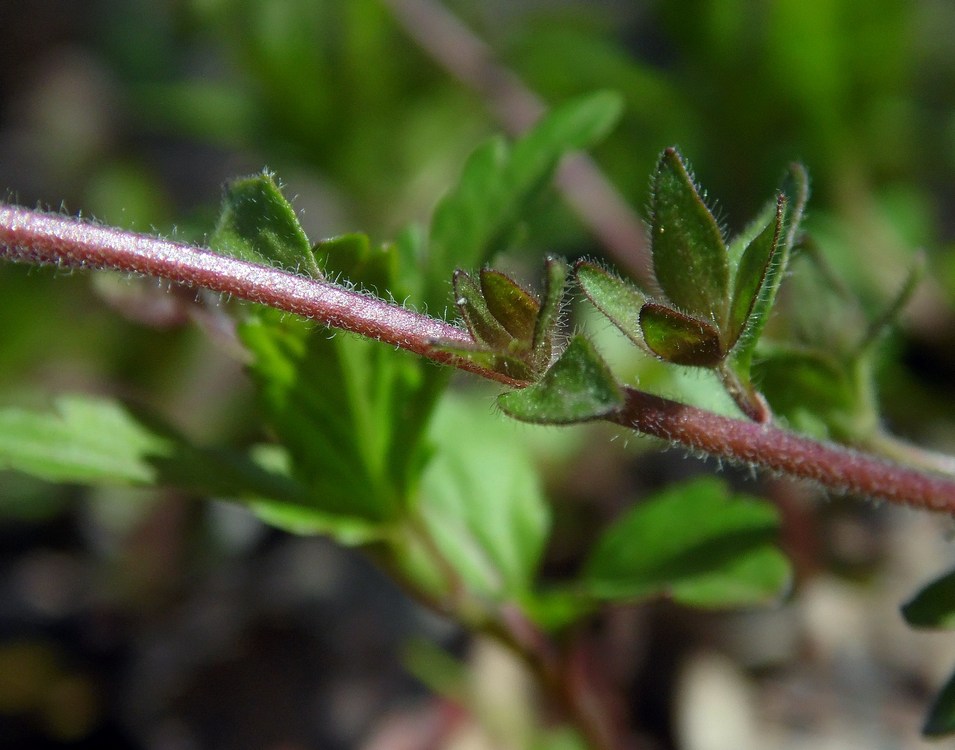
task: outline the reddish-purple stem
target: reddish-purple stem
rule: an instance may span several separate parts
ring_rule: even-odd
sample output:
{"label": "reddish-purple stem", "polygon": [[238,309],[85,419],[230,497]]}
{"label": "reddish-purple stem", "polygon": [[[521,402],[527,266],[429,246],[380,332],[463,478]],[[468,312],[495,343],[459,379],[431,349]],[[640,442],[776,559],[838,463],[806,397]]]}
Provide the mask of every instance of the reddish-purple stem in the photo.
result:
{"label": "reddish-purple stem", "polygon": [[518,382],[448,353],[435,345],[438,341],[465,346],[474,343],[469,333],[448,323],[331,283],[236,259],[184,244],[12,206],[0,206],[0,258],[37,264],[52,264],[63,267],[84,267],[118,270],[158,277],[189,286],[201,287],[311,318],[331,327],[348,331],[394,345],[444,364],[449,364],[510,385]]}
{"label": "reddish-purple stem", "polygon": [[[182,284],[202,287],[312,318],[320,323],[366,336],[516,387],[517,382],[436,348],[438,340],[466,346],[474,342],[466,330],[381,300],[346,290],[333,284],[234,259],[191,246],[16,207],[0,206],[0,257],[15,261],[119,270],[155,276]],[[606,418],[610,421],[697,451],[815,481],[827,487],[938,511],[955,512],[955,478],[914,469],[832,444],[818,442],[774,427],[722,416],[628,388],[626,405]]]}

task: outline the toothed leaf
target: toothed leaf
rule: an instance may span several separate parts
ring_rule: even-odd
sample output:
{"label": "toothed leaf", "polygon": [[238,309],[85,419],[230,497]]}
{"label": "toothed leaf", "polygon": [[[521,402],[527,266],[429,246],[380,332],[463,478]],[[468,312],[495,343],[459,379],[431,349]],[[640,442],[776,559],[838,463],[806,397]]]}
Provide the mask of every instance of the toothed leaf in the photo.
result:
{"label": "toothed leaf", "polygon": [[562,424],[586,421],[602,417],[623,405],[624,393],[592,344],[583,336],[575,336],[565,351],[536,384],[500,395],[497,402],[506,414],[522,421],[550,424]]}
{"label": "toothed leaf", "polygon": [[704,321],[655,302],[648,302],[641,308],[639,320],[645,343],[653,352],[663,359],[674,364],[707,367],[712,367],[720,363],[723,357],[719,335],[715,327]]}
{"label": "toothed leaf", "polygon": [[691,314],[717,322],[722,321],[727,302],[729,278],[727,251],[718,225],[696,188],[678,152],[670,147],[661,156],[653,182],[651,237],[654,268],[661,289],[675,306]]}

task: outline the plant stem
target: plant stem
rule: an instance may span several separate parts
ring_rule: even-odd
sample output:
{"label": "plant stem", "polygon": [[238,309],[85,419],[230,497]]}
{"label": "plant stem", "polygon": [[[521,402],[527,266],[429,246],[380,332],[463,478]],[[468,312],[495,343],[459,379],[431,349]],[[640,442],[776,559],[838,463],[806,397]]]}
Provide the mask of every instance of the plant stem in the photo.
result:
{"label": "plant stem", "polygon": [[925,509],[955,513],[955,477],[932,473],[894,463],[838,445],[813,440],[771,425],[730,418],[647,393],[628,388],[624,407],[608,417],[610,421],[646,434],[737,463],[779,471],[790,476],[815,481],[831,490],[853,493]]}
{"label": "plant stem", "polygon": [[317,280],[217,254],[208,250],[151,236],[132,233],[75,219],[0,204],[0,258],[22,262],[80,268],[109,269],[153,276],[188,286],[200,287],[269,306],[316,320],[327,326],[351,332],[402,348],[444,364],[471,371],[509,385],[521,385],[520,381],[480,367],[442,350],[437,344],[443,342],[460,346],[474,343],[469,333],[446,322],[423,315],[368,295],[350,291],[326,281]]}
{"label": "plant stem", "polygon": [[[526,385],[442,351],[436,343],[443,341],[465,346],[475,343],[467,332],[449,324],[381,300],[343,289],[333,284],[234,259],[183,244],[11,206],[0,206],[0,258],[37,264],[108,269],[144,274],[191,286],[199,286],[308,317],[325,325],[363,335],[512,386]],[[770,425],[729,418],[629,388],[625,406],[606,419],[643,433],[734,462],[766,468],[794,477],[812,480],[832,490],[849,492],[933,510],[955,513],[955,477],[898,464],[832,444],[815,441]]]}

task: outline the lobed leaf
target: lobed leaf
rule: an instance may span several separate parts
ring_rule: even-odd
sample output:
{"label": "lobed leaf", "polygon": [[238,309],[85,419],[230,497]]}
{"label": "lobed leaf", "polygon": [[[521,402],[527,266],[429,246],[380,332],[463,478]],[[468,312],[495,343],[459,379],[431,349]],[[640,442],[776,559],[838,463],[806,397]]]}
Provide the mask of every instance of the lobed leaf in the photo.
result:
{"label": "lobed leaf", "polygon": [[718,326],[723,322],[727,305],[729,278],[728,256],[718,224],[705,204],[676,149],[668,148],[663,152],[654,175],[651,205],[651,239],[654,270],[660,287],[674,306]]}
{"label": "lobed leaf", "polygon": [[580,583],[584,590],[598,599],[632,600],[664,595],[700,606],[724,606],[763,601],[779,595],[789,581],[789,566],[772,545],[778,526],[778,514],[771,504],[744,496],[730,496],[721,480],[706,477],[667,490],[630,510],[606,531],[595,547],[585,567]]}
{"label": "lobed leaf", "polygon": [[707,322],[685,314],[659,303],[647,301],[640,311],[639,322],[643,335],[643,339],[651,351],[662,359],[674,364],[705,367],[713,367],[720,363],[724,355],[721,347],[719,331]]}
{"label": "lobed leaf", "polygon": [[177,432],[154,417],[131,409],[113,400],[87,396],[73,395],[57,398],[53,412],[11,408],[0,410],[0,469],[19,471],[47,481],[97,485],[146,486],[173,486],[196,494],[243,499],[270,498],[277,502],[298,503],[305,501],[303,489],[283,474],[269,471],[241,453],[195,446]]}
{"label": "lobed leaf", "polygon": [[567,348],[538,382],[521,389],[505,393],[498,397],[498,404],[507,415],[523,421],[548,424],[567,424],[597,419],[621,407],[625,401],[623,391],[594,347],[585,337],[577,335],[573,338]]}

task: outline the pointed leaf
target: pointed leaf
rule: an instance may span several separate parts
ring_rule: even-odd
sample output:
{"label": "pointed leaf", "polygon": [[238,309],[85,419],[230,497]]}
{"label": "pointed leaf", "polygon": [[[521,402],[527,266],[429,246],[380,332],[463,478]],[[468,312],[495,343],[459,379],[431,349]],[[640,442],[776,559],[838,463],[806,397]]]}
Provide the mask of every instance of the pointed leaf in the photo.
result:
{"label": "pointed leaf", "polygon": [[548,257],[545,262],[545,275],[543,293],[539,314],[537,318],[533,338],[533,346],[536,362],[543,368],[551,362],[553,333],[558,323],[561,303],[568,273],[568,266],[562,259]]}
{"label": "pointed leaf", "polygon": [[713,326],[704,321],[655,302],[648,302],[641,308],[639,320],[645,343],[653,352],[663,359],[674,364],[707,367],[717,366],[724,356],[721,347],[719,333]]}
{"label": "pointed leaf", "polygon": [[778,242],[771,261],[768,265],[743,329],[738,337],[731,356],[731,365],[743,381],[749,381],[752,360],[756,345],[774,306],[779,287],[787,271],[792,247],[797,234],[809,193],[808,176],[804,167],[799,164],[792,164],[781,186],[780,195],[786,199],[781,223],[784,233],[782,240]]}
{"label": "pointed leaf", "polygon": [[480,285],[486,305],[490,313],[513,338],[526,342],[529,348],[533,335],[535,323],[540,309],[540,303],[534,296],[505,274],[499,271],[485,269],[480,272]]}
{"label": "pointed leaf", "polygon": [[619,330],[633,342],[645,350],[650,351],[645,344],[639,322],[640,309],[646,301],[646,296],[631,284],[621,279],[598,265],[583,261],[575,266],[576,278],[584,293],[597,309],[610,319]]}
{"label": "pointed leaf", "polygon": [[761,330],[765,322],[754,319],[753,313],[760,295],[765,293],[764,287],[771,274],[771,268],[780,245],[783,218],[785,209],[785,196],[779,195],[776,205],[776,212],[760,233],[750,242],[743,253],[737,268],[725,347],[730,350],[734,347],[741,335],[754,336],[757,329]]}
{"label": "pointed leaf", "polygon": [[902,615],[909,624],[916,627],[931,628],[955,628],[955,570],[934,581],[918,592],[916,596],[902,607]]}
{"label": "pointed leaf", "polygon": [[590,342],[582,336],[575,336],[565,351],[538,383],[500,395],[497,402],[506,414],[522,421],[550,424],[562,424],[586,421],[599,418],[622,406],[624,402],[624,394],[609,369]]}
{"label": "pointed leaf", "polygon": [[779,595],[789,581],[789,567],[772,546],[778,528],[778,514],[771,504],[744,496],[729,496],[725,485],[717,479],[706,477],[665,491],[633,508],[604,533],[586,565],[581,583],[594,597],[613,600],[640,599],[665,594],[699,605],[712,606],[762,601]]}
{"label": "pointed leaf", "polygon": [[[454,273],[452,280],[456,304],[472,337],[478,342],[493,351],[506,351],[514,338],[490,310],[479,283],[464,271],[459,270]],[[500,299],[495,303],[500,307]]]}
{"label": "pointed leaf", "polygon": [[322,274],[312,252],[311,245],[300,225],[293,209],[270,174],[263,174],[235,181],[227,189],[218,223],[209,241],[209,246],[218,252],[255,263],[278,266],[291,272],[321,278]]}
{"label": "pointed leaf", "polygon": [[727,252],[718,224],[701,197],[678,152],[670,147],[661,156],[653,182],[651,236],[654,270],[660,287],[675,306],[719,326],[723,319],[727,303],[729,276]]}

